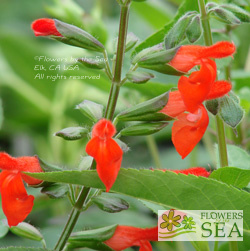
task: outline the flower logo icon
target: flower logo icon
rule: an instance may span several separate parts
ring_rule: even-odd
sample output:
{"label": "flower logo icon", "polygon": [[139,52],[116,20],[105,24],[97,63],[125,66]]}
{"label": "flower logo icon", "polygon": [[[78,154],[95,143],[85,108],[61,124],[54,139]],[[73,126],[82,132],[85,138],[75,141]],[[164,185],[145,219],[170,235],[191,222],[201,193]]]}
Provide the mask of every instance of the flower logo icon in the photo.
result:
{"label": "flower logo icon", "polygon": [[181,217],[182,216],[178,215],[174,217],[174,210],[170,210],[168,215],[164,214],[162,215],[162,219],[166,222],[164,222],[160,224],[160,228],[165,229],[163,228],[167,228],[169,230],[167,231],[172,231],[173,227],[173,225],[177,227],[179,227],[182,225],[177,221],[181,219]]}

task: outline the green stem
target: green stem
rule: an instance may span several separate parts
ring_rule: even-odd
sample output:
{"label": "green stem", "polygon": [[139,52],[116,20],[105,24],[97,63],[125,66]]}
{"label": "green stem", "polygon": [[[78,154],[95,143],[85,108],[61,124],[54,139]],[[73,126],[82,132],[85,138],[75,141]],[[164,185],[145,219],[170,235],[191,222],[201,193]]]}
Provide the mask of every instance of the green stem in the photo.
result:
{"label": "green stem", "polygon": [[229,251],[238,251],[238,246],[237,241],[230,241],[229,244]]}
{"label": "green stem", "polygon": [[218,251],[218,243],[220,242],[216,241],[214,243],[214,251]]}
{"label": "green stem", "polygon": [[120,89],[121,77],[124,55],[126,44],[127,30],[128,26],[129,8],[129,3],[128,5],[122,6],[121,5],[120,19],[119,32],[117,49],[116,56],[115,66],[114,71],[114,75],[113,79],[110,93],[107,107],[106,111],[105,116],[107,119],[112,120],[114,115],[116,105]]}
{"label": "green stem", "polygon": [[[121,7],[120,24],[119,29],[118,44],[117,49],[114,75],[111,88],[108,102],[105,114],[105,118],[112,120],[114,115],[120,88],[121,76],[123,61],[126,42],[127,30],[128,25],[129,9],[129,3],[126,5],[122,5]],[[91,188],[86,187],[82,187],[81,191],[74,206],[71,211],[70,215],[62,233],[54,249],[56,251],[62,251],[69,237],[73,230],[81,212],[81,210],[88,196],[89,192]],[[93,161],[91,168],[93,170],[94,165]]]}
{"label": "green stem", "polygon": [[107,75],[112,81],[112,74],[109,63],[108,55],[106,49],[103,53],[104,58],[105,62],[105,70],[107,74]]}
{"label": "green stem", "polygon": [[155,164],[156,168],[161,169],[162,169],[159,153],[157,146],[157,145],[153,136],[151,135],[150,135],[146,137],[147,142],[150,152]]}
{"label": "green stem", "polygon": [[[220,165],[221,167],[229,165],[228,164],[227,151],[225,135],[224,123],[223,122],[219,115],[216,115],[216,121],[217,135],[219,150],[220,161]],[[213,43],[211,29],[209,19],[209,17],[206,12],[205,4],[204,0],[198,0],[199,7],[201,15],[201,20],[204,32],[204,36],[205,44],[210,47]]]}

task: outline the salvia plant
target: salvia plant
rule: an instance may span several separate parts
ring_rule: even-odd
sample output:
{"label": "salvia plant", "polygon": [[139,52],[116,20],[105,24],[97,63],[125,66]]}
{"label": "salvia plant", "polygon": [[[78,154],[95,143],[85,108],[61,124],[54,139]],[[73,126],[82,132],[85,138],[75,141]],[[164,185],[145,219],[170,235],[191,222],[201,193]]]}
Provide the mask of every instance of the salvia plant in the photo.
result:
{"label": "salvia plant", "polygon": [[[53,48],[61,58],[68,58],[68,53],[64,56],[64,48],[75,47],[79,55],[73,64],[64,66],[68,71],[83,69],[90,73],[97,72],[104,82],[97,77],[88,83],[92,88],[87,99],[76,102],[74,96],[81,97],[81,90],[75,85],[77,81],[87,81],[80,75],[70,83],[63,75],[54,94],[56,98],[51,102],[35,89],[26,84],[23,79],[34,79],[30,72],[18,72],[23,77],[16,79],[17,85],[8,83],[8,77],[0,80],[6,85],[33,102],[41,114],[50,114],[52,123],[49,127],[49,138],[38,141],[49,149],[48,154],[19,157],[12,157],[3,146],[0,155],[0,188],[2,207],[0,234],[3,250],[85,250],[118,251],[137,246],[140,251],[159,250],[193,250],[191,245],[186,249],[185,244],[158,242],[157,210],[167,209],[188,210],[244,210],[243,241],[215,242],[191,242],[195,250],[250,250],[250,165],[249,146],[250,75],[239,70],[243,66],[234,64],[234,58],[238,58],[242,43],[242,31],[249,36],[250,9],[248,0],[222,1],[187,0],[179,1],[162,1],[161,6],[179,6],[176,14],[167,23],[161,23],[163,12],[158,5],[160,1],[119,0],[107,1],[108,6],[120,7],[120,22],[115,24],[118,36],[108,40],[108,33],[100,14],[106,1],[99,1],[94,12],[89,16],[76,2],[69,1],[54,1],[54,5],[45,8],[52,17],[34,20],[30,27],[34,34],[32,44],[44,37],[52,40]],[[32,209],[49,206],[47,202],[56,203],[58,198],[71,202],[71,212],[63,210],[64,227],[53,234],[53,247],[43,234],[43,230],[32,221]],[[135,33],[127,31],[136,23],[130,22],[129,15],[132,8],[147,19],[156,19],[154,26],[160,29],[141,42]],[[167,158],[162,159],[163,151],[159,154],[157,143],[169,134],[176,153],[183,160],[191,154],[191,162],[185,169],[171,165]],[[130,160],[130,168],[123,168],[123,163],[141,151],[136,149],[145,139],[154,163],[150,168],[135,168]],[[142,225],[127,219],[132,215],[123,214],[133,206],[138,217],[146,217],[145,207],[152,210],[151,220]],[[37,242],[42,248],[22,247],[9,239],[10,233]],[[6,58],[10,57],[21,67],[18,53],[5,51],[9,44],[5,36],[0,43]],[[201,168],[196,160],[201,153],[196,151],[201,140],[205,149],[201,156],[210,156],[211,161]],[[170,211],[164,226],[171,230],[177,225],[174,211]],[[81,163],[76,167],[67,164],[71,152],[77,153]],[[98,207],[110,221],[97,217],[100,211],[94,211],[97,215],[88,220],[88,212]],[[67,115],[75,107],[74,116],[85,119],[78,123]],[[185,229],[192,228],[192,218],[184,216]],[[101,92],[109,92],[108,99],[102,102],[97,101]],[[63,139],[68,141],[66,150],[58,156]],[[245,69],[249,69],[249,50],[240,54],[247,57]],[[75,226],[86,220],[90,225],[81,228]],[[47,196],[44,205],[39,198],[41,193]],[[35,60],[46,62],[46,57],[38,55]],[[164,79],[164,83],[154,83],[155,77]],[[66,99],[71,99],[69,107],[64,107]],[[53,146],[53,136],[61,138]],[[3,101],[5,110],[12,103]],[[49,227],[58,224],[50,219]],[[76,151],[76,140],[82,150]],[[46,82],[42,73],[38,78]],[[56,211],[60,212],[60,204],[57,204]],[[49,66],[57,68],[58,62]],[[20,43],[17,35],[14,43]],[[99,221],[96,228],[93,221]],[[82,50],[87,53],[82,58]],[[124,217],[129,221],[120,221]],[[142,156],[138,163],[143,163]]]}

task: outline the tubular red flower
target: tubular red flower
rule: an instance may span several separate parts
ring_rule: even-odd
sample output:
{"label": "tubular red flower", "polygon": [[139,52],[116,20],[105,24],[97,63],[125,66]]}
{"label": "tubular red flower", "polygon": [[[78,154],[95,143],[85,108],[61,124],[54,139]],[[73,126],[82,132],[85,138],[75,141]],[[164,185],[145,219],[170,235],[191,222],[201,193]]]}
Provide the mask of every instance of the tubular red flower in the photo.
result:
{"label": "tubular red flower", "polygon": [[99,176],[102,181],[106,187],[106,191],[108,192],[114,183],[117,177],[121,165],[123,152],[120,147],[112,137],[116,132],[114,125],[108,120],[102,119],[95,125],[92,131],[92,139],[88,143],[86,147],[86,152],[96,160],[97,165],[96,169]]}
{"label": "tubular red flower", "polygon": [[221,58],[226,57],[231,55],[235,52],[236,48],[234,44],[227,41],[220,41],[222,42],[218,42],[211,46],[189,45],[184,45],[180,47],[180,48],[173,59],[168,63],[170,65],[179,71],[186,72],[187,72],[192,69],[195,65],[201,64],[201,60],[203,59],[212,58]]}
{"label": "tubular red flower", "polygon": [[140,247],[139,251],[152,251],[152,247],[150,243],[150,241],[157,241],[158,239],[158,227],[148,228],[145,229],[128,226],[117,226],[117,227],[113,236],[108,240],[104,242],[107,245],[116,251],[121,251],[133,246],[138,246]]}
{"label": "tubular red flower", "polygon": [[163,108],[160,112],[165,114],[171,117],[175,117],[180,114],[184,112],[187,109],[184,103],[180,92],[178,91],[174,91],[169,93],[169,97],[167,105]]}
{"label": "tubular red flower", "polygon": [[0,174],[0,191],[2,199],[2,205],[3,211],[7,218],[9,226],[15,226],[19,223],[23,221],[32,210],[34,197],[27,194],[22,179],[26,181],[30,185],[36,185],[42,182],[42,181],[28,176],[22,173],[22,171],[35,172],[43,172],[36,157],[24,157],[14,158],[4,152],[0,152],[0,169],[3,170]]}
{"label": "tubular red flower", "polygon": [[193,149],[198,143],[201,139],[205,132],[209,122],[209,118],[206,110],[202,104],[199,109],[194,113],[183,113],[177,116],[177,121],[173,122],[172,133],[172,141],[177,151],[182,157],[182,159],[186,157]]}
{"label": "tubular red flower", "polygon": [[0,191],[2,199],[2,207],[3,211],[7,218],[9,227],[16,226],[25,219],[32,210],[34,197],[32,195],[28,195],[25,189],[20,172],[15,172],[3,170],[0,174]]}
{"label": "tubular red flower", "polygon": [[210,92],[213,86],[213,84],[216,78],[216,66],[215,62],[209,59],[206,60],[201,62],[201,69],[198,71],[191,73],[189,77],[184,76],[180,77],[179,81],[178,82],[178,88],[180,92],[185,105],[187,107],[187,111],[191,112],[195,112],[202,103],[206,98]]}
{"label": "tubular red flower", "polygon": [[35,36],[48,36],[52,35],[57,36],[62,36],[58,31],[55,25],[55,23],[53,19],[45,18],[41,18],[43,19],[38,19],[34,21],[31,25],[31,27],[34,32]]}
{"label": "tubular red flower", "polygon": [[179,174],[179,173],[184,174],[186,175],[191,174],[196,176],[209,177],[210,173],[211,172],[208,172],[205,168],[201,167],[193,167],[191,168],[190,168],[182,170],[164,170],[167,171],[171,171],[176,173]]}
{"label": "tubular red flower", "polygon": [[215,81],[212,85],[211,89],[206,98],[206,100],[215,99],[221,97],[222,97],[228,93],[231,90],[232,86],[230,82],[223,80],[219,80],[221,81]]}

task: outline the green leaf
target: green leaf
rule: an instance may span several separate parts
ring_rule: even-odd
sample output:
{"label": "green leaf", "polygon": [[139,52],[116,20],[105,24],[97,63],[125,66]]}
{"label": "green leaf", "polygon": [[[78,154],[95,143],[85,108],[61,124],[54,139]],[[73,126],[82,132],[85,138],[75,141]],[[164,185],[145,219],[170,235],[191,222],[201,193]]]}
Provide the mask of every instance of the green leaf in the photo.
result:
{"label": "green leaf", "polygon": [[107,240],[111,238],[114,234],[117,225],[114,225],[110,226],[101,228],[83,231],[74,233],[69,237],[68,242],[68,248],[87,247],[95,249],[93,250],[107,251],[111,251],[113,250],[103,243],[102,242]]}
{"label": "green leaf", "polygon": [[131,73],[127,73],[126,76],[128,79],[129,80],[134,83],[141,84],[145,83],[151,79],[155,77],[154,76],[152,73],[144,72],[129,72]]}
{"label": "green leaf", "polygon": [[149,37],[135,48],[131,55],[133,57],[142,50],[146,48],[151,47],[164,41],[164,37],[181,16],[188,11],[192,11],[194,10],[199,11],[198,2],[193,0],[185,0],[180,7],[176,15],[172,21],[168,23],[161,29]]}
{"label": "green leaf", "polygon": [[162,113],[156,113],[159,111],[167,104],[168,100],[168,92],[165,93],[148,101],[147,101],[134,106],[124,111],[117,115],[117,119],[121,120],[122,121],[159,121],[169,119],[171,118]]}
{"label": "green leaf", "polygon": [[41,167],[44,172],[60,171],[62,170],[63,169],[55,165],[47,163],[47,162],[38,157],[39,163]]}
{"label": "green leaf", "polygon": [[250,13],[247,11],[241,8],[236,5],[232,4],[223,4],[220,6],[227,10],[231,12],[242,22],[250,22]]}
{"label": "green leaf", "polygon": [[[228,164],[229,166],[236,167],[242,169],[250,170],[250,156],[246,151],[239,147],[234,145],[227,145],[228,159]],[[219,162],[218,149],[218,145],[216,145],[216,149],[217,157],[216,155],[217,161],[218,164]]]}
{"label": "green leaf", "polygon": [[80,59],[76,60],[84,66],[91,69],[104,69],[105,67],[104,59],[100,60],[90,58],[86,58],[87,57],[83,58],[78,58]]}
{"label": "green leaf", "polygon": [[85,31],[73,25],[68,24],[60,21],[56,19],[54,19],[56,28],[63,37],[51,36],[53,38],[59,41],[64,43],[82,48],[89,50],[100,52],[103,52],[105,49],[103,45],[96,39],[91,35]]}
{"label": "green leaf", "polygon": [[76,109],[79,109],[81,113],[94,122],[96,122],[102,118],[103,116],[104,107],[101,105],[88,100],[84,100],[83,102],[76,106]]}
{"label": "green leaf", "polygon": [[218,99],[214,99],[212,100],[207,100],[205,103],[206,109],[211,113],[214,115],[218,115],[217,114],[219,111],[219,103]]}
{"label": "green leaf", "polygon": [[98,206],[101,210],[111,213],[116,213],[121,211],[126,210],[129,208],[129,204],[124,200],[120,198],[115,196],[114,194],[102,193],[101,195],[91,198],[91,201]]}
{"label": "green leaf", "polygon": [[189,41],[189,42],[193,43],[199,39],[202,33],[201,22],[200,17],[201,16],[197,15],[192,18],[192,19],[186,30],[186,35]]}
{"label": "green leaf", "polygon": [[14,234],[24,238],[30,239],[36,241],[42,241],[44,239],[41,233],[33,226],[25,222],[21,222],[16,226],[11,227],[10,230]]}
{"label": "green leaf", "polygon": [[22,247],[18,247],[14,246],[16,247],[1,248],[0,249],[2,251],[47,251],[45,250],[49,251],[49,249],[40,248],[36,248]]}
{"label": "green leaf", "polygon": [[157,123],[142,123],[129,126],[121,130],[120,132],[122,136],[135,136],[150,135],[160,131],[161,130],[166,127],[169,123],[163,122],[159,122]]}
{"label": "green leaf", "polygon": [[58,132],[57,132],[53,135],[61,137],[66,140],[77,140],[82,138],[88,134],[89,133],[88,129],[81,127],[70,127],[63,129]]}
{"label": "green leaf", "polygon": [[194,12],[188,12],[178,20],[175,24],[169,31],[165,37],[164,42],[165,40],[165,45],[166,49],[170,49],[176,47],[179,43],[185,39],[185,36],[187,28],[189,25],[192,19],[195,14]]}
{"label": "green leaf", "polygon": [[232,12],[219,6],[211,9],[210,8],[209,14],[214,14],[216,18],[217,17],[222,21],[228,24],[232,24],[235,25],[236,23],[236,25],[241,23],[241,20],[236,17]]}
{"label": "green leaf", "polygon": [[244,114],[244,110],[241,107],[238,100],[236,101],[235,97],[225,95],[224,97],[220,99],[220,111],[219,113],[224,122],[228,125],[233,128],[236,128],[243,118]]}
{"label": "green leaf", "polygon": [[[141,199],[164,206],[177,209],[196,210],[227,210],[232,209],[237,210],[244,210],[244,216],[243,223],[245,231],[250,232],[250,213],[249,209],[250,199],[250,194],[244,191],[242,191],[223,183],[212,179],[190,175],[176,174],[170,171],[163,172],[157,170],[153,171],[149,170],[121,169],[121,170],[115,183],[111,189],[112,192],[128,195],[136,198]],[[50,181],[76,184],[101,189],[105,189],[96,172],[97,171],[64,171],[66,172],[43,173],[28,173],[33,177]]]}
{"label": "green leaf", "polygon": [[8,233],[9,229],[6,219],[2,219],[1,221],[0,219],[0,239],[4,237]]}
{"label": "green leaf", "polygon": [[243,188],[247,186],[249,184],[250,180],[250,169],[248,170],[246,170],[234,167],[222,167],[212,172],[212,174],[208,177],[214,179],[215,179],[222,182],[239,188]]}
{"label": "green leaf", "polygon": [[64,197],[68,193],[69,187],[68,189],[68,185],[62,184],[52,183],[42,188],[41,193],[43,193],[49,196],[50,198],[55,199]]}

